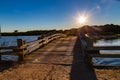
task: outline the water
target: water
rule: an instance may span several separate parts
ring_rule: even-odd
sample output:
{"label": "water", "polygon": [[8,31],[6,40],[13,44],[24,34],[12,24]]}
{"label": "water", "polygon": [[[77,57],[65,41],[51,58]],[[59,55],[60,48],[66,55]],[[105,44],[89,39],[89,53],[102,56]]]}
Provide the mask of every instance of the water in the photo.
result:
{"label": "water", "polygon": [[[120,58],[102,58],[97,57],[93,58],[95,65],[108,65],[113,66],[111,65],[120,66]],[[94,46],[120,46],[120,39],[117,39],[107,40],[101,39],[103,40],[99,40],[92,45]],[[115,54],[120,54],[120,50],[100,50],[100,53],[104,53]]]}
{"label": "water", "polygon": [[33,41],[39,39],[37,38],[41,36],[2,36],[0,40],[0,46],[17,46],[17,39],[22,39],[27,41],[25,42],[28,42]]}
{"label": "water", "polygon": [[98,40],[95,44],[94,42],[93,46],[120,46],[120,39],[114,39],[108,40],[102,39],[100,40]]}
{"label": "water", "polygon": [[[17,39],[22,39],[26,41],[27,42],[33,41],[39,39],[37,38],[41,36],[2,36],[0,39],[0,46],[17,46]],[[18,61],[18,56],[12,55],[1,55],[1,60],[3,60],[10,61],[8,60],[14,61]],[[5,51],[7,50],[3,50],[1,51]],[[10,51],[12,50],[8,50],[6,51]]]}
{"label": "water", "polygon": [[97,65],[102,65],[115,66],[113,65],[117,66],[120,66],[120,58],[103,58],[95,57],[97,58],[93,58],[94,64]]}

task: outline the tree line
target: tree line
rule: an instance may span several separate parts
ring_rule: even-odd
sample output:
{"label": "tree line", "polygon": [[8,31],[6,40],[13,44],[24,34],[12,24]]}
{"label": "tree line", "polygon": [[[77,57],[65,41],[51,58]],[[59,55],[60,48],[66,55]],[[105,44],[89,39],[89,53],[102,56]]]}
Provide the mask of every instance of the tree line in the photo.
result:
{"label": "tree line", "polygon": [[16,30],[13,32],[8,32],[10,33],[6,32],[0,34],[3,36],[25,36],[26,34],[26,36],[39,35],[51,35],[57,33],[62,33],[62,30],[35,30],[31,31],[33,30],[24,32],[18,32],[20,31]]}
{"label": "tree line", "polygon": [[85,28],[86,32],[87,33],[91,35],[111,35],[120,34],[120,26],[118,25],[111,24],[107,24],[105,25],[101,25],[97,26],[99,25],[90,26],[86,25],[87,26],[82,26]]}
{"label": "tree line", "polygon": [[[20,31],[16,30],[15,31],[10,33],[6,32],[2,33],[2,36],[20,36],[29,35],[27,36],[32,35],[42,35],[40,34],[45,35],[49,35],[57,33],[61,33],[65,34],[69,36],[70,35],[74,36],[79,35],[79,34],[81,30],[81,27],[77,28],[75,28],[63,30],[59,30],[53,29],[55,30],[36,30],[24,32],[18,32]],[[86,33],[94,35],[94,34],[97,35],[95,34],[100,35],[110,35],[119,34],[120,36],[120,25],[108,24],[104,25],[97,25],[91,26],[87,25],[83,26],[82,29],[84,27],[86,29]]]}

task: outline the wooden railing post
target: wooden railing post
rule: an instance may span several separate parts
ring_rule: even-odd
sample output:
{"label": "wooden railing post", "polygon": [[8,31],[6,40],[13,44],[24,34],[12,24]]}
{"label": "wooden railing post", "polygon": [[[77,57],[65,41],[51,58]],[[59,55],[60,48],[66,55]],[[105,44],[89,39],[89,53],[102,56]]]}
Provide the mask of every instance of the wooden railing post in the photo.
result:
{"label": "wooden railing post", "polygon": [[[84,59],[85,63],[92,65],[93,65],[93,61],[91,56],[88,55],[92,52],[89,52],[85,50],[85,54]],[[93,48],[93,41],[90,37],[86,36],[85,35],[85,40],[87,43],[87,48]]]}
{"label": "wooden railing post", "polygon": [[86,53],[85,57],[84,58],[85,63],[92,65],[93,65],[93,61],[91,56],[87,55],[90,53]]}
{"label": "wooden railing post", "polygon": [[48,37],[45,37],[44,40],[45,44],[44,44],[45,46],[48,42]]}
{"label": "wooden railing post", "polygon": [[[24,49],[21,49],[19,52],[19,62],[24,60]],[[17,45],[19,48],[25,44],[25,41],[22,39],[17,39]]]}
{"label": "wooden railing post", "polygon": [[1,60],[1,48],[0,50],[0,62]]}
{"label": "wooden railing post", "polygon": [[86,36],[87,47],[89,48],[93,48],[93,40],[91,38],[87,37]]}
{"label": "wooden railing post", "polygon": [[44,46],[43,43],[43,38],[45,37],[41,36],[43,37],[38,37],[38,40],[42,40],[42,43],[40,41],[39,44],[43,44],[41,45],[43,46],[39,46],[39,48]]}

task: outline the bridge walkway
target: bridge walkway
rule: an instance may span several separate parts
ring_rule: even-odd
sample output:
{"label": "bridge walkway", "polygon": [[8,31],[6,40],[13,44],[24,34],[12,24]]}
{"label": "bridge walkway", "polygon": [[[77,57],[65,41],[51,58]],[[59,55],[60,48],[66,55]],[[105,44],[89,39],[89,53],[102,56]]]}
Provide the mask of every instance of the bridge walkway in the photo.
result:
{"label": "bridge walkway", "polygon": [[46,45],[42,48],[39,49],[35,51],[25,58],[26,63],[27,62],[36,63],[41,63],[56,64],[72,64],[73,58],[73,52],[72,52],[76,41],[76,37],[68,37],[66,38],[61,38],[54,41]]}
{"label": "bridge walkway", "polygon": [[14,69],[10,70],[7,71],[3,73],[0,79],[1,80],[8,80],[6,79],[13,80],[97,80],[95,73],[93,69],[93,68],[88,65],[84,63],[84,54],[82,54],[82,49],[81,44],[79,38],[75,37],[64,37],[66,38],[62,38],[55,40],[41,48],[35,51],[28,56],[25,57],[25,64],[23,64]]}

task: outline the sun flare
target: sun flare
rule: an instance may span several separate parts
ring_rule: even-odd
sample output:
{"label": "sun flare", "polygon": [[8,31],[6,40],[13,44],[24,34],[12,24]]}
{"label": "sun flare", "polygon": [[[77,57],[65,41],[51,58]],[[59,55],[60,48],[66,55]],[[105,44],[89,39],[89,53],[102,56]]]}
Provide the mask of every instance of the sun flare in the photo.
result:
{"label": "sun flare", "polygon": [[77,12],[76,16],[74,16],[74,21],[75,19],[76,26],[81,27],[85,25],[86,25],[90,24],[91,20],[90,22],[91,13],[88,11],[84,11],[82,12]]}
{"label": "sun flare", "polygon": [[85,24],[87,20],[87,17],[83,16],[81,16],[78,18],[78,22],[82,24]]}

